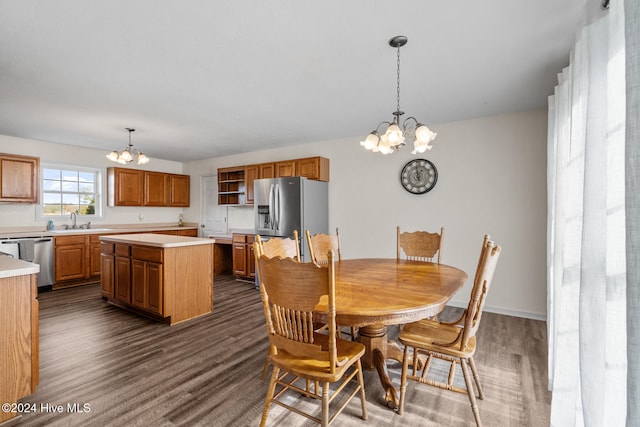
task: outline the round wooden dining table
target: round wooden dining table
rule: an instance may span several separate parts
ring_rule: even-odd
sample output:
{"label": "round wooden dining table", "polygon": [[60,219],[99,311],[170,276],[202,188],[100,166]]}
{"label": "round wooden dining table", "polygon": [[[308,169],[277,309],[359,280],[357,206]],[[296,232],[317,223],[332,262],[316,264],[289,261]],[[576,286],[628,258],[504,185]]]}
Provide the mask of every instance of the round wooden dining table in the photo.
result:
{"label": "round wooden dining table", "polygon": [[364,368],[377,369],[386,394],[385,398],[389,407],[397,407],[398,401],[397,390],[390,381],[386,368],[386,359],[390,358],[401,361],[403,352],[395,341],[389,341],[387,337],[387,326],[408,323],[436,315],[442,311],[450,299],[464,284],[468,275],[460,269],[443,264],[383,258],[368,258],[343,260],[335,263],[336,301],[336,322],[341,326],[350,326],[359,327],[359,340],[367,347],[362,361]]}

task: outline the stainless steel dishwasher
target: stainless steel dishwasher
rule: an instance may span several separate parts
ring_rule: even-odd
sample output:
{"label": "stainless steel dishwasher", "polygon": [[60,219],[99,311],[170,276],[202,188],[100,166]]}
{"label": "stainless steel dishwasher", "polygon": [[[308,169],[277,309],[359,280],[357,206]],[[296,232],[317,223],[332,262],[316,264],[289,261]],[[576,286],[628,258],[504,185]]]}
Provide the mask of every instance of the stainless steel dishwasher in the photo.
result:
{"label": "stainless steel dishwasher", "polygon": [[[0,252],[10,255],[16,258],[35,263],[40,265],[40,271],[37,275],[37,287],[51,286],[54,281],[54,267],[53,260],[54,256],[53,249],[53,238],[46,236],[39,236],[37,237],[15,238],[7,238],[0,240]],[[28,253],[20,254],[20,247],[28,248],[31,243],[29,242],[33,242],[32,260]]]}

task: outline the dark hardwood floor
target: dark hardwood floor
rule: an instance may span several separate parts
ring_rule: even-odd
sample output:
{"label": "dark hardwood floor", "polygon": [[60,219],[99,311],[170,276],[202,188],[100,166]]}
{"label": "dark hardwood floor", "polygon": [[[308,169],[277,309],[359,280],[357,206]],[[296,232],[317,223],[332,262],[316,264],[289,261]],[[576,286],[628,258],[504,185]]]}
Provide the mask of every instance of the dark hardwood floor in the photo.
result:
{"label": "dark hardwood floor", "polygon": [[[40,383],[36,393],[22,400],[37,411],[24,414],[10,426],[245,426],[259,425],[267,384],[260,376],[267,349],[267,341],[259,292],[250,284],[236,281],[228,276],[216,276],[214,286],[214,313],[173,326],[167,326],[125,311],[102,300],[97,284],[45,293],[40,296]],[[544,426],[549,424],[550,393],[546,389],[547,374],[546,328],[544,322],[485,313],[479,333],[476,359],[486,398],[478,403],[484,426]],[[356,398],[333,423],[338,426],[466,426],[475,424],[467,396],[414,383],[409,383],[404,415],[400,416],[384,406],[382,388],[374,371],[366,371],[365,381],[369,419],[365,422],[359,418],[360,404]],[[270,412],[269,425],[314,425],[309,420],[275,406]],[[390,362],[389,366],[392,380],[399,385],[400,363]],[[440,317],[445,319],[459,313],[459,309],[447,309]],[[69,411],[68,405],[74,405],[82,411]],[[460,371],[456,379],[464,384]],[[304,398],[300,398],[302,405],[309,405]]]}

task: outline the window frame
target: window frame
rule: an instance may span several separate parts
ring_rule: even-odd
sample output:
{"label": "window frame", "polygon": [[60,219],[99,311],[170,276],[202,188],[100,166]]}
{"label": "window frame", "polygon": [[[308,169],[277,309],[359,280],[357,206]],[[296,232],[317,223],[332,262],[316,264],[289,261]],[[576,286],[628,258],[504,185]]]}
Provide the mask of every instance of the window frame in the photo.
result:
{"label": "window frame", "polygon": [[[69,214],[55,215],[44,215],[45,198],[44,195],[46,193],[44,184],[45,180],[45,176],[44,169],[50,169],[64,171],[71,171],[81,173],[90,173],[94,175],[94,189],[95,199],[94,203],[95,213],[87,215],[85,214],[77,214],[77,220],[92,221],[102,219],[104,215],[103,202],[103,187],[102,183],[103,177],[103,170],[98,167],[87,167],[63,164],[46,163],[40,165],[40,180],[39,184],[40,188],[39,192],[40,200],[37,206],[36,213],[37,220],[42,220],[47,221],[50,219],[54,221],[69,220]],[[78,191],[77,193],[67,192],[71,194],[85,194]]]}

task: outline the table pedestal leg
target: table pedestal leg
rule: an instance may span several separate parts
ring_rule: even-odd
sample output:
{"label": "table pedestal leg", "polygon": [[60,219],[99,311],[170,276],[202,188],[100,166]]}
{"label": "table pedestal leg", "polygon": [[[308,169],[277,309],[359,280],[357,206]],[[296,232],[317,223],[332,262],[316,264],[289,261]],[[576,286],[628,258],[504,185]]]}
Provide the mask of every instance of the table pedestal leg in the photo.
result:
{"label": "table pedestal leg", "polygon": [[365,345],[365,353],[361,360],[364,368],[369,369],[375,369],[373,351],[374,349],[378,349],[385,356],[387,352],[387,331],[386,326],[365,326],[360,328],[359,329],[359,341]]}
{"label": "table pedestal leg", "polygon": [[365,345],[366,350],[362,360],[363,366],[368,369],[375,368],[378,372],[380,380],[385,391],[385,400],[388,407],[393,409],[397,408],[399,403],[397,390],[392,383],[389,377],[386,365],[386,358],[390,356],[396,360],[402,361],[402,352],[397,344],[393,342],[388,342],[386,333],[387,329],[386,326],[367,326],[359,328],[359,338],[361,343]]}

